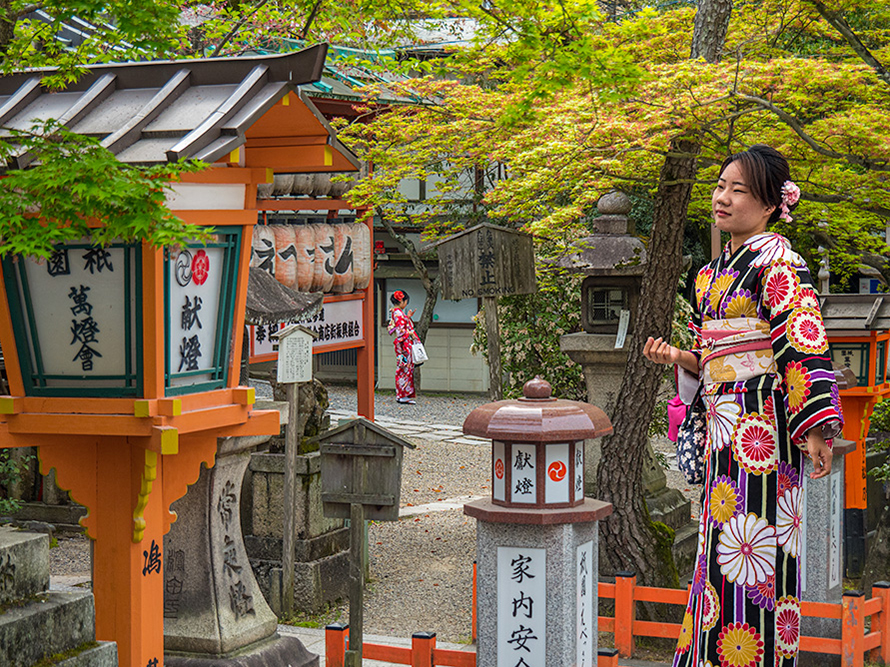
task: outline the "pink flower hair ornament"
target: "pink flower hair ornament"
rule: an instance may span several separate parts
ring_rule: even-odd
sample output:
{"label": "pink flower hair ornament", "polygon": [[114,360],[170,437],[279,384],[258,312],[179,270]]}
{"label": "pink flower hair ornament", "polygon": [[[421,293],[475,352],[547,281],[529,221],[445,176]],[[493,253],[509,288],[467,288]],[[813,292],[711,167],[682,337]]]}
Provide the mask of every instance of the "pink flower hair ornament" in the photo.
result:
{"label": "pink flower hair ornament", "polygon": [[787,179],[784,183],[781,189],[782,196],[781,205],[781,213],[779,217],[790,223],[793,219],[790,214],[790,207],[798,203],[800,196],[800,188],[793,182]]}

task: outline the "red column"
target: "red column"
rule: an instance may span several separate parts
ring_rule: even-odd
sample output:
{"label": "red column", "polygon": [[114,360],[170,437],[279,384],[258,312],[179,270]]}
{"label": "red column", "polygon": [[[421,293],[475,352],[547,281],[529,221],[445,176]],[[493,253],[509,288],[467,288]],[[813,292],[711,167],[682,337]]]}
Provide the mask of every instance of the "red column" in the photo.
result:
{"label": "red column", "polygon": [[358,218],[366,218],[362,221],[369,226],[370,231],[372,255],[371,260],[371,273],[369,285],[364,291],[365,295],[362,301],[363,313],[363,320],[364,346],[357,349],[357,413],[372,421],[374,420],[375,353],[375,346],[374,342],[376,330],[375,305],[375,288],[373,268],[374,261],[373,256],[374,239],[373,234],[373,216],[370,211],[358,211]]}
{"label": "red column", "polygon": [[[163,540],[164,510],[161,488],[163,471],[161,455],[131,444],[124,438],[103,437],[99,439],[96,451],[96,468],[98,481],[96,508],[90,508],[91,513],[95,512],[96,538],[93,544],[93,591],[95,598],[97,639],[117,642],[120,664],[135,667],[163,667]],[[140,541],[134,541],[134,507],[146,524]]]}
{"label": "red column", "polygon": [[842,653],[841,657],[843,667],[863,667],[864,663],[865,634],[864,621],[864,609],[865,597],[861,591],[848,591],[843,594],[842,605]]}

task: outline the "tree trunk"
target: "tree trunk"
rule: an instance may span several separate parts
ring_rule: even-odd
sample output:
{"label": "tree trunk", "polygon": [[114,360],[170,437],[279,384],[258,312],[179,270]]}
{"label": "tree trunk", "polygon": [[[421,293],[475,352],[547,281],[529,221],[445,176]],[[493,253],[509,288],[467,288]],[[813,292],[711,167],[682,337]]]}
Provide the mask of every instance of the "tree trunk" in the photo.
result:
{"label": "tree trunk", "polygon": [[699,0],[694,26],[694,31],[691,48],[691,59],[703,58],[711,64],[719,61],[724,45],[733,6],[732,0]]}
{"label": "tree trunk", "polygon": [[602,441],[602,460],[597,472],[597,489],[601,499],[613,504],[613,515],[601,524],[602,552],[613,570],[631,570],[636,572],[642,585],[678,586],[678,576],[670,552],[672,537],[664,527],[660,528],[649,520],[642,492],[642,467],[645,460],[649,425],[664,368],[651,363],[642,356],[643,344],[648,336],[670,337],[674,301],[681,270],[681,247],[699,146],[692,140],[675,140],[661,170],[647,265],[635,319],[634,334],[629,342],[628,362],[613,414],[614,435]]}

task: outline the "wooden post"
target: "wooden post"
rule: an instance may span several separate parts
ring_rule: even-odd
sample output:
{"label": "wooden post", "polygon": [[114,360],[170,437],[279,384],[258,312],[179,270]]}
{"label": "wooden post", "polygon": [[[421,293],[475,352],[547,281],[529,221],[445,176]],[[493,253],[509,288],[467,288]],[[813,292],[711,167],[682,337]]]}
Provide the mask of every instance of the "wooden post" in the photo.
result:
{"label": "wooden post", "polygon": [[293,611],[294,595],[294,543],[296,530],[295,521],[296,486],[295,482],[296,472],[296,462],[299,449],[299,383],[289,383],[285,386],[288,405],[288,422],[286,428],[285,447],[284,492],[284,521],[283,530],[281,604],[280,608],[282,615],[289,614]]}
{"label": "wooden post", "polygon": [[433,667],[434,663],[433,658],[433,654],[436,644],[436,634],[428,632],[417,632],[412,635],[412,646],[411,667]]}
{"label": "wooden post", "polygon": [[339,623],[335,623],[325,626],[325,667],[344,667],[345,661],[345,649],[348,636],[348,625],[344,625]]}
{"label": "wooden post", "polygon": [[346,667],[361,667],[362,663],[363,625],[363,600],[364,578],[363,564],[364,541],[364,506],[359,503],[351,503],[350,508],[350,548],[349,569],[350,579],[349,602],[349,623],[350,631],[349,648],[346,653]]}
{"label": "wooden post", "polygon": [[500,351],[499,328],[497,310],[497,297],[483,297],[486,332],[488,343],[488,359],[490,375],[490,400],[497,401],[502,399],[501,375],[502,376]]}
{"label": "wooden post", "polygon": [[881,599],[881,612],[872,616],[872,632],[877,631],[881,633],[881,643],[879,647],[871,651],[869,658],[872,662],[882,661],[886,665],[890,664],[890,582],[884,581],[873,583],[873,596]]}
{"label": "wooden post", "polygon": [[631,658],[634,648],[633,625],[635,616],[634,590],[636,583],[636,575],[632,572],[617,572],[616,577],[615,600],[615,647],[622,658]]}
{"label": "wooden post", "polygon": [[865,634],[864,621],[864,607],[865,599],[863,591],[845,591],[842,600],[842,645],[841,664],[845,667],[864,667],[864,638]]}

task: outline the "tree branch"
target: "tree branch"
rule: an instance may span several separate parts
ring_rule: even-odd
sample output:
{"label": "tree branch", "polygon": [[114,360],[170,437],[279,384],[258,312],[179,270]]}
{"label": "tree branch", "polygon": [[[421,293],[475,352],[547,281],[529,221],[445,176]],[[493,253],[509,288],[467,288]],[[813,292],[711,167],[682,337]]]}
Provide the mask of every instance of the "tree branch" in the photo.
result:
{"label": "tree branch", "polygon": [[872,68],[876,74],[886,85],[890,86],[890,74],[880,61],[876,58],[856,34],[839,12],[832,12],[819,0],[811,0],[820,15],[837,30],[861,60]]}
{"label": "tree branch", "polygon": [[803,125],[793,116],[766,99],[741,93],[735,93],[740,99],[757,104],[774,114],[787,125],[808,145],[816,152],[829,158],[846,161],[851,164],[865,168],[872,171],[885,172],[890,172],[890,165],[886,162],[873,160],[868,158],[846,153],[840,153],[821,144],[805,131]]}
{"label": "tree branch", "polygon": [[375,210],[383,226],[392,238],[405,248],[410,260],[420,279],[426,293],[426,297],[423,310],[416,329],[419,338],[424,342],[432,320],[433,310],[435,306],[440,288],[440,276],[432,278],[427,267],[424,263],[414,243],[403,234],[395,230],[388,216],[382,207],[378,206]]}
{"label": "tree branch", "polygon": [[306,39],[311,26],[314,21],[323,2],[323,0],[317,0],[311,11],[303,28],[299,34],[299,39],[304,40]]}
{"label": "tree branch", "polygon": [[210,57],[217,57],[220,53],[222,49],[251,17],[269,1],[267,0],[260,0],[256,7],[251,11],[243,16],[235,24],[227,34],[223,38],[215,48]]}

